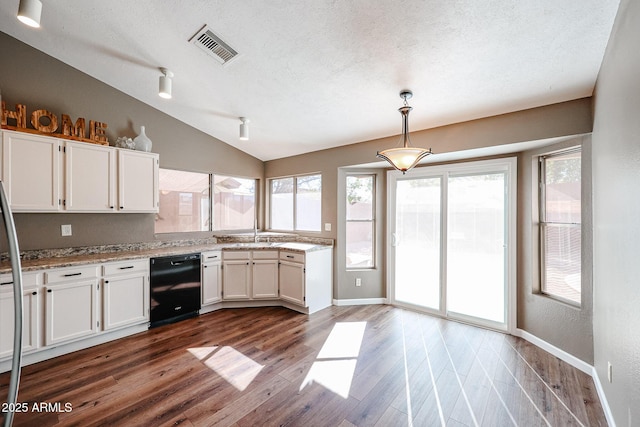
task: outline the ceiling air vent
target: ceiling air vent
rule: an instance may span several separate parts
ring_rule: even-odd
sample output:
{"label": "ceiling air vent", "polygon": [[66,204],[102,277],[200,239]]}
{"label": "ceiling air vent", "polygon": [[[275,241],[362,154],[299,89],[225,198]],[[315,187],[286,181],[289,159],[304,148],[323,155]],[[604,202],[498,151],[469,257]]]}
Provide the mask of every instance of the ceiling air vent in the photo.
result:
{"label": "ceiling air vent", "polygon": [[197,34],[192,37],[191,42],[203,50],[222,64],[226,64],[239,54],[216,35],[205,25]]}

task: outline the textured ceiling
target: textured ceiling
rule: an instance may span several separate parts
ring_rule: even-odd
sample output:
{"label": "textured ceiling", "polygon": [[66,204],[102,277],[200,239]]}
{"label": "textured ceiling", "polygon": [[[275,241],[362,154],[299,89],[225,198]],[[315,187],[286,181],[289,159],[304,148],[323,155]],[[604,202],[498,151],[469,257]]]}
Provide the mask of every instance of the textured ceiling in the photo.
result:
{"label": "textured ceiling", "polygon": [[[209,0],[152,1],[148,0],[89,0],[43,1],[41,28],[34,31],[15,19],[19,0],[0,1],[0,30],[200,130],[264,161],[401,133],[399,90],[412,89],[410,129],[417,130],[591,96],[618,6],[619,0],[366,0],[271,0],[267,1]],[[188,41],[205,23],[240,54],[224,67]],[[160,66],[173,71],[173,99],[165,100],[157,96]],[[239,115],[250,119],[250,141],[238,140]]]}

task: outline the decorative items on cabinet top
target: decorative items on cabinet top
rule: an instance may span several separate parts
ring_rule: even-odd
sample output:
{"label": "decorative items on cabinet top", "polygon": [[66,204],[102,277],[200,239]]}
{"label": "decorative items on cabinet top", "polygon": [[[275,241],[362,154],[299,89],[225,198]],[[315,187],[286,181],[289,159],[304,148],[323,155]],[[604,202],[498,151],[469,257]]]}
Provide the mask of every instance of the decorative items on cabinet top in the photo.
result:
{"label": "decorative items on cabinet top", "polygon": [[[45,109],[34,110],[28,117],[26,104],[16,104],[15,110],[8,110],[5,101],[1,101],[0,124],[2,129],[55,137],[76,141],[102,145],[110,145],[106,134],[107,124],[89,119],[88,137],[85,117],[81,117],[74,121],[68,114],[60,114],[60,121],[57,115]],[[118,137],[114,145],[118,148],[134,149],[147,152],[151,151],[152,143],[145,133],[145,126],[141,126],[140,134],[134,139],[126,137]],[[29,123],[33,128],[27,128]]]}
{"label": "decorative items on cabinet top", "polygon": [[[68,114],[61,114],[59,123],[57,115],[47,110],[43,109],[34,110],[30,116],[30,123],[33,127],[33,129],[27,127],[27,107],[23,104],[16,104],[15,110],[7,110],[5,101],[2,101],[0,113],[2,129],[52,136],[78,141],[102,145],[109,145],[108,139],[106,135],[107,124],[92,120],[89,121],[89,135],[87,138],[86,119],[81,117],[74,122]],[[9,120],[15,123],[15,125],[9,125]]]}

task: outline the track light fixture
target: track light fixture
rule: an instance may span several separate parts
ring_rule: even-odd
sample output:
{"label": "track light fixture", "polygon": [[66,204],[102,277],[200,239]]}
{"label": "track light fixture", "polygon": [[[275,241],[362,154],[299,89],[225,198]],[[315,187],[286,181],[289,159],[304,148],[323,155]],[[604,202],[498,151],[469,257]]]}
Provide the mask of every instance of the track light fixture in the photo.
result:
{"label": "track light fixture", "polygon": [[402,116],[402,138],[403,146],[399,148],[392,148],[377,152],[377,157],[386,160],[396,169],[404,173],[411,169],[422,159],[432,153],[431,149],[427,149],[410,147],[409,143],[408,116],[413,107],[408,106],[407,99],[411,98],[413,94],[410,90],[404,90],[400,92],[400,96],[404,101],[404,105],[398,109]]}
{"label": "track light fixture", "polygon": [[172,79],[174,75],[173,73],[165,68],[159,68],[163,75],[159,79],[159,96],[163,98],[168,99],[172,98]]}
{"label": "track light fixture", "polygon": [[242,140],[248,140],[249,138],[249,129],[248,127],[249,119],[248,119],[244,117],[239,117],[240,121],[241,121],[239,139]]}
{"label": "track light fixture", "polygon": [[20,0],[17,18],[22,22],[30,27],[39,28],[42,8],[42,4],[40,0]]}

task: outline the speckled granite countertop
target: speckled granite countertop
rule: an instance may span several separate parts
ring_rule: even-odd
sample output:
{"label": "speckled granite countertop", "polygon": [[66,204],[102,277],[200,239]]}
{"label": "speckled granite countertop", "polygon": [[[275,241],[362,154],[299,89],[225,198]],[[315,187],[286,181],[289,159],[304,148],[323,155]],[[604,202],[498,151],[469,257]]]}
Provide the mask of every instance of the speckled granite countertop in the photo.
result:
{"label": "speckled granite countertop", "polygon": [[[131,260],[174,255],[220,250],[281,250],[295,252],[306,252],[331,248],[333,244],[333,239],[309,238],[299,237],[295,239],[269,236],[269,242],[255,242],[252,234],[249,241],[248,235],[237,235],[206,239],[115,245],[24,251],[21,255],[22,268],[24,272],[89,264]],[[6,254],[2,254],[2,261],[0,261],[0,274],[11,272],[11,266]]]}

